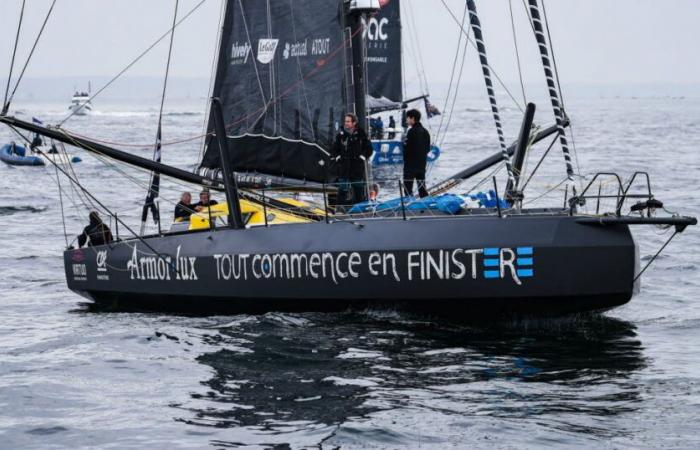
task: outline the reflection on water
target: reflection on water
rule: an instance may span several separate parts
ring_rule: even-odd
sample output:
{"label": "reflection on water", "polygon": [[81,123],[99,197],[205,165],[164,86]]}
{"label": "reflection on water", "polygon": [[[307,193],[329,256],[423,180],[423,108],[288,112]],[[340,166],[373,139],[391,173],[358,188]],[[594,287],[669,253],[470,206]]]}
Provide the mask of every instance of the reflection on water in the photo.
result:
{"label": "reflection on water", "polygon": [[[269,436],[271,443],[281,443],[300,434],[308,438],[316,432],[320,441],[328,438],[348,442],[346,434],[362,433],[362,425],[381,419],[387,413],[455,415],[467,421],[473,416],[531,420],[546,416],[557,417],[547,425],[568,432],[604,435],[626,432],[599,425],[600,418],[634,411],[641,395],[632,375],[646,366],[642,348],[632,323],[600,316],[542,322],[526,321],[478,326],[429,322],[393,315],[347,313],[336,315],[269,315],[248,318],[219,328],[201,338],[218,350],[201,354],[196,360],[213,369],[213,377],[202,381],[203,389],[191,395],[192,403],[178,406],[178,420],[197,427],[225,427],[254,433]],[[361,442],[387,445],[386,438],[369,434],[359,438]]]}

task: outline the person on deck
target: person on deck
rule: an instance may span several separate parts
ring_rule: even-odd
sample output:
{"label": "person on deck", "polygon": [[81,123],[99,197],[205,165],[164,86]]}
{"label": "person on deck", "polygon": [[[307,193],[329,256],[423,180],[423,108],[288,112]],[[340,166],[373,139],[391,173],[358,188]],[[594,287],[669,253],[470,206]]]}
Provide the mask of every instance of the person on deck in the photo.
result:
{"label": "person on deck", "polygon": [[37,148],[42,146],[43,145],[43,141],[39,135],[40,134],[35,134],[30,145],[30,150],[35,153]]}
{"label": "person on deck", "polygon": [[191,203],[192,199],[190,192],[184,192],[181,196],[180,200],[175,207],[174,214],[174,221],[188,221],[191,215],[194,211],[193,206]]}
{"label": "person on deck", "polygon": [[396,135],[395,128],[396,128],[396,124],[395,120],[393,116],[389,116],[389,122],[388,129],[389,127],[388,139],[394,139]]}
{"label": "person on deck", "polygon": [[421,113],[417,110],[413,109],[406,112],[407,123],[410,128],[407,134],[404,144],[404,188],[407,196],[413,196],[413,182],[416,181],[419,197],[423,198],[429,196],[425,184],[425,180],[427,160],[427,156],[430,151],[431,139],[429,132],[421,125]]}
{"label": "person on deck", "polygon": [[104,224],[98,213],[95,211],[89,212],[89,218],[90,222],[88,226],[84,228],[83,232],[78,237],[78,246],[82,247],[86,244],[89,246],[97,246],[107,244],[113,241],[113,236],[108,226]]}
{"label": "person on deck", "polygon": [[367,172],[366,164],[373,151],[371,142],[366,133],[359,125],[357,116],[348,112],[344,119],[344,129],[339,132],[331,149],[331,157],[337,162],[337,173],[339,183],[337,201],[337,205],[350,205],[362,202],[367,200],[367,191],[365,187]]}
{"label": "person on deck", "polygon": [[210,197],[210,193],[208,189],[206,189],[199,193],[199,197],[200,201],[192,206],[194,210],[198,212],[210,207],[218,204],[217,200],[212,200]]}

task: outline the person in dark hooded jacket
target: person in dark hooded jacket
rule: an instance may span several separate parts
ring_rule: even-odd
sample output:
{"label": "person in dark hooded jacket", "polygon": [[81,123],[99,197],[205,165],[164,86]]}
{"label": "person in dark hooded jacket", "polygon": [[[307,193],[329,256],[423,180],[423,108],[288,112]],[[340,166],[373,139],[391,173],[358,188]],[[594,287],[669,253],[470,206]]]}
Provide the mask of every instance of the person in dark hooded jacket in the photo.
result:
{"label": "person in dark hooded jacket", "polygon": [[79,247],[83,247],[87,243],[88,246],[97,246],[109,243],[113,241],[113,236],[108,226],[104,224],[98,213],[96,211],[92,211],[89,215],[90,224],[84,228],[83,232],[78,237],[78,243]]}
{"label": "person in dark hooded jacket", "polygon": [[344,121],[344,128],[336,137],[331,150],[331,156],[337,163],[336,173],[340,182],[337,204],[354,204],[367,200],[366,185],[366,165],[373,151],[371,142],[366,133],[359,125],[357,117],[353,114],[346,114]]}
{"label": "person in dark hooded jacket", "polygon": [[428,154],[431,148],[431,138],[429,132],[421,125],[421,113],[414,109],[408,111],[406,114],[408,125],[411,127],[408,132],[404,144],[404,186],[406,195],[413,196],[413,184],[415,179],[417,185],[419,197],[423,198],[429,196],[425,183],[427,159]]}

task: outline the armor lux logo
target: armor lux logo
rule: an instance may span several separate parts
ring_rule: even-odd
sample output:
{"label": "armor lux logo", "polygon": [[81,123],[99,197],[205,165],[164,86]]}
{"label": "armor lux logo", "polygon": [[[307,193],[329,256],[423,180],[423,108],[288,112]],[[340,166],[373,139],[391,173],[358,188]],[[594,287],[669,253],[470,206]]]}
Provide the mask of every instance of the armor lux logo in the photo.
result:
{"label": "armor lux logo", "polygon": [[100,272],[105,272],[107,271],[107,267],[106,263],[107,259],[107,251],[105,250],[101,250],[96,253],[96,259],[97,271]]}
{"label": "armor lux logo", "polygon": [[181,247],[178,245],[176,257],[168,256],[156,256],[149,253],[148,256],[139,256],[136,244],[133,249],[131,258],[127,263],[127,269],[130,273],[131,280],[152,280],[169,281],[172,279],[178,280],[193,281],[198,280],[195,266],[197,259],[196,257],[180,256]]}
{"label": "armor lux logo", "polygon": [[245,64],[247,61],[250,54],[252,48],[248,42],[241,44],[239,42],[235,42],[232,46],[231,53],[231,64]]}
{"label": "armor lux logo", "polygon": [[260,39],[258,42],[258,49],[257,58],[259,62],[263,64],[268,64],[274,59],[275,53],[280,39]]}

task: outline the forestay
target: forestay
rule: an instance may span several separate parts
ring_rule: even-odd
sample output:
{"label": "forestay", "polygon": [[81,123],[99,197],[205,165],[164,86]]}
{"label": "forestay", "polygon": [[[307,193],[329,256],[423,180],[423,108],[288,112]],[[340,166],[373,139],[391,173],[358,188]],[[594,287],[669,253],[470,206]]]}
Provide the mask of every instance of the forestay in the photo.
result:
{"label": "forestay", "polygon": [[[327,181],[329,149],[346,107],[345,102],[343,15],[342,2],[338,0],[229,0],[226,7],[213,95],[221,99],[229,146],[227,151],[232,169],[237,172],[256,173],[319,182]],[[213,137],[214,121],[210,113],[208,138],[200,171],[211,174],[221,168],[217,139]]]}

